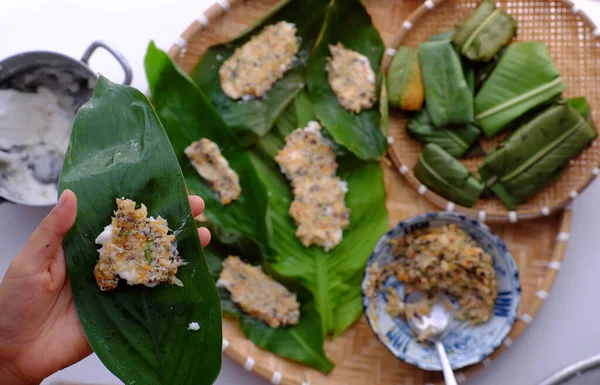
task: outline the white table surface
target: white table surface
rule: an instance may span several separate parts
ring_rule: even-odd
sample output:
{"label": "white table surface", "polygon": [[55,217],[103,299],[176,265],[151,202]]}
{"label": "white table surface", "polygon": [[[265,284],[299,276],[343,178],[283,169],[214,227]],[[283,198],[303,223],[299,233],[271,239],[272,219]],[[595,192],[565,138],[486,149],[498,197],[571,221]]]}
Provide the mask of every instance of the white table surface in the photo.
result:
{"label": "white table surface", "polygon": [[[530,327],[493,365],[467,380],[465,384],[506,385],[534,384],[570,363],[600,353],[600,332],[589,332],[600,325],[600,235],[600,182],[595,182],[575,203],[572,231],[563,265],[550,296]],[[144,91],[147,87],[143,67],[143,57],[149,40],[153,38],[159,47],[167,50],[178,35],[214,1],[210,0],[105,0],[101,1],[81,0],[0,0],[0,58],[28,50],[52,50],[76,57],[80,56],[91,41],[101,38],[121,50],[130,61],[134,71],[133,85]],[[0,277],[4,275],[10,261],[49,210],[2,204],[0,208]],[[75,381],[115,385],[120,383],[93,354],[83,361],[48,378],[43,384],[50,384],[56,381]],[[248,373],[225,357],[217,385],[245,384],[250,385],[262,385],[266,382]],[[91,62],[93,68],[114,80],[122,79],[121,70],[107,54],[100,52]],[[600,2],[592,0],[580,0],[578,4],[600,23]]]}

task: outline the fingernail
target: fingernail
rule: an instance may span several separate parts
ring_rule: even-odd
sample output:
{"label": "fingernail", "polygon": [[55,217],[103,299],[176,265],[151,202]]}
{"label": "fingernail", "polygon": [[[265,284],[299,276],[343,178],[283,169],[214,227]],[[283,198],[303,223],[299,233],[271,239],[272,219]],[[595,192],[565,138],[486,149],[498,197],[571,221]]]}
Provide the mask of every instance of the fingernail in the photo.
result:
{"label": "fingernail", "polygon": [[61,195],[56,205],[56,208],[60,208],[64,206],[66,201],[66,189]]}

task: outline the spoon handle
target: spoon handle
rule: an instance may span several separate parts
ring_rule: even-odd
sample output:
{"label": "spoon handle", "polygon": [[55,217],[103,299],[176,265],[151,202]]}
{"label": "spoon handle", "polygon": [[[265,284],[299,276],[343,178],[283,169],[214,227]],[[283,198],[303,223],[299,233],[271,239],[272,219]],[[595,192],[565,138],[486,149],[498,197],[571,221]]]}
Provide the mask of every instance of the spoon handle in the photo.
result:
{"label": "spoon handle", "polygon": [[447,385],[458,385],[449,361],[444,347],[441,341],[436,341],[435,344],[440,360],[441,360],[442,368],[446,384]]}

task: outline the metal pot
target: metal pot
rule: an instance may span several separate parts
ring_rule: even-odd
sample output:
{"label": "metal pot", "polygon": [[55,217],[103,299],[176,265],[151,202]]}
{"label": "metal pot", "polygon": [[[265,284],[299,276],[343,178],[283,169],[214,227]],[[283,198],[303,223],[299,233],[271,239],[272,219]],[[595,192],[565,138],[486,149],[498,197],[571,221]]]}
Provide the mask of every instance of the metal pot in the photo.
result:
{"label": "metal pot", "polygon": [[[123,69],[124,75],[123,84],[129,85],[132,80],[132,69],[125,57],[118,51],[101,41],[94,41],[85,51],[79,61],[75,59],[59,53],[43,51],[35,51],[18,54],[0,61],[0,89],[13,89],[23,92],[35,92],[39,86],[45,87],[59,95],[66,95],[73,99],[71,107],[74,113],[86,102],[90,99],[95,85],[99,75],[89,67],[88,62],[95,51],[99,48],[104,48],[116,59]],[[49,206],[56,203],[56,198],[51,202],[31,202],[10,192],[14,189],[6,188],[6,181],[0,172],[0,203],[5,200],[20,204],[31,206]]]}

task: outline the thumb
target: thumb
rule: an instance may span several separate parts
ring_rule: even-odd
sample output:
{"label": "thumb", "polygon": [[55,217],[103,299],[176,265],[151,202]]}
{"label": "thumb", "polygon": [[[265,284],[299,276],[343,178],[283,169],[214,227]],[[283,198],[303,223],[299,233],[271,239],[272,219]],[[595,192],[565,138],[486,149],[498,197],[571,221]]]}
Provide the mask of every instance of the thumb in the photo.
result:
{"label": "thumb", "polygon": [[19,254],[15,258],[6,274],[24,276],[39,273],[46,270],[61,246],[63,238],[75,222],[77,211],[77,200],[75,194],[70,190],[65,190],[61,195],[56,205],[35,231]]}

